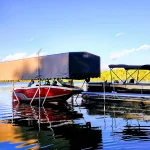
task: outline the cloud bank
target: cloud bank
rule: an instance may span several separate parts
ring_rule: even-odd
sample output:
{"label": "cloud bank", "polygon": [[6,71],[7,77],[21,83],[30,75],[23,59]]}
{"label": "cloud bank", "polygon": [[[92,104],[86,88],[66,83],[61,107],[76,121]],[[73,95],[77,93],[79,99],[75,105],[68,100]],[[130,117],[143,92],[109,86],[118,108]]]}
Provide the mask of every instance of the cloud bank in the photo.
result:
{"label": "cloud bank", "polygon": [[125,49],[119,52],[115,52],[110,55],[110,59],[116,59],[124,56],[137,51],[141,51],[150,49],[150,45],[145,45],[147,44],[140,46],[139,48]]}
{"label": "cloud bank", "polygon": [[[11,54],[7,56],[2,59],[1,58],[1,62],[8,61],[16,60],[26,58],[33,57],[37,57],[37,52],[31,54],[25,53],[21,53]],[[47,54],[48,53],[42,52],[38,55],[42,56]]]}

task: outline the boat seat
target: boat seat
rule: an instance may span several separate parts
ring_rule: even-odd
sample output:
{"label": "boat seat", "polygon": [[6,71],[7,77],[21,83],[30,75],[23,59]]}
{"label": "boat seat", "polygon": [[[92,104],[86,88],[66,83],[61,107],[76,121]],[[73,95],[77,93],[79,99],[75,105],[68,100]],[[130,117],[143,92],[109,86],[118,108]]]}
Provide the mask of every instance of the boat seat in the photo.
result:
{"label": "boat seat", "polygon": [[57,86],[57,81],[54,81],[52,84],[52,86]]}
{"label": "boat seat", "polygon": [[132,79],[134,78],[130,79],[129,83],[134,83],[134,79]]}
{"label": "boat seat", "polygon": [[119,83],[119,81],[118,80],[114,80],[114,83]]}

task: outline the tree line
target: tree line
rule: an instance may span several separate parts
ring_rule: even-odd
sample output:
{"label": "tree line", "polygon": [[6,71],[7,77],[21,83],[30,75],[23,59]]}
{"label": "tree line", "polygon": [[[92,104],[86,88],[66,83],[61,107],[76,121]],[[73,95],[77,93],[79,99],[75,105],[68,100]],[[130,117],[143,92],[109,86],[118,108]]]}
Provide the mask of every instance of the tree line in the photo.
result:
{"label": "tree line", "polygon": [[[119,82],[121,78],[121,80],[126,80],[126,76],[127,76],[128,79],[128,81],[132,78],[137,79],[138,76],[138,80],[141,80],[145,82],[146,81],[150,81],[150,71],[148,70],[139,70],[139,72],[135,70],[129,70],[127,75],[126,74],[126,71],[123,69],[113,69],[112,76],[112,81],[118,80]],[[106,71],[102,71],[100,74],[100,77],[96,78],[91,78],[90,81],[95,82],[104,81],[108,80],[106,81],[111,81],[111,77],[110,70],[104,70]],[[30,82],[30,80],[14,80],[14,82]],[[12,80],[2,80],[4,81],[0,81],[1,82],[12,82]],[[74,82],[83,82],[83,80],[74,80]],[[116,73],[120,78],[120,79],[115,75]],[[63,80],[66,82],[69,80],[65,79]],[[131,78],[129,75],[130,73],[130,75],[133,74]],[[146,76],[144,75],[149,74]],[[52,81],[51,79],[50,81]]]}

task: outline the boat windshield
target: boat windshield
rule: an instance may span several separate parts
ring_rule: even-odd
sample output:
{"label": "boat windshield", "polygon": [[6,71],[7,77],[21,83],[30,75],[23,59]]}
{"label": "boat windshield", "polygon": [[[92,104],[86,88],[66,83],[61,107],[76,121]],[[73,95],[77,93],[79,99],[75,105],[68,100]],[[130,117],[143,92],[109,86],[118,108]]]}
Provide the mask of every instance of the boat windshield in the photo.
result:
{"label": "boat windshield", "polygon": [[[54,79],[51,83],[49,79],[43,79],[45,80],[41,80],[40,83],[41,86],[47,85],[51,86],[49,85],[54,86],[60,86],[71,87],[75,87],[71,85],[67,82],[65,82],[61,79]],[[39,86],[39,80],[31,80],[31,81],[28,85],[28,87],[32,87],[30,86],[34,87],[35,86]]]}
{"label": "boat windshield", "polygon": [[65,85],[66,85],[68,84],[61,79],[57,79],[57,80],[60,84],[64,86]]}

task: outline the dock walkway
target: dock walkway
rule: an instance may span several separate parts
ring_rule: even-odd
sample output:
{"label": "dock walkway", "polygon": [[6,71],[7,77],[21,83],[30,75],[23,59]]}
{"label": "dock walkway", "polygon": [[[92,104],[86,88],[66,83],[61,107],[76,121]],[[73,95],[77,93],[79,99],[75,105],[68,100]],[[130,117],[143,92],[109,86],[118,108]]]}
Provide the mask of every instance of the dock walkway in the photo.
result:
{"label": "dock walkway", "polygon": [[82,91],[82,98],[87,99],[91,99],[100,100],[104,99],[108,100],[112,100],[127,101],[132,101],[143,102],[150,103],[150,94],[141,94],[129,93],[125,93],[109,92],[88,92],[84,91],[83,93]]}

